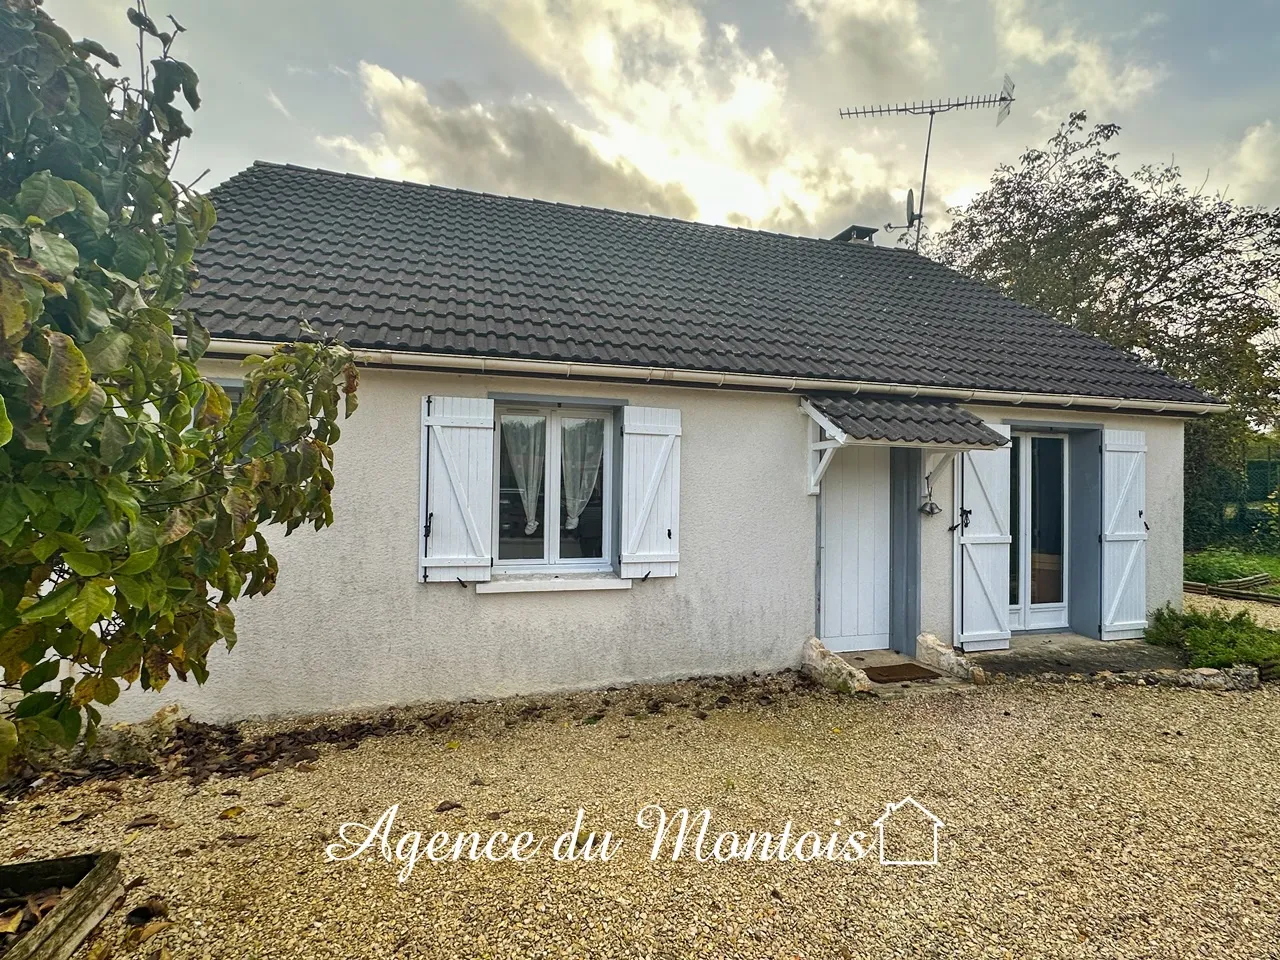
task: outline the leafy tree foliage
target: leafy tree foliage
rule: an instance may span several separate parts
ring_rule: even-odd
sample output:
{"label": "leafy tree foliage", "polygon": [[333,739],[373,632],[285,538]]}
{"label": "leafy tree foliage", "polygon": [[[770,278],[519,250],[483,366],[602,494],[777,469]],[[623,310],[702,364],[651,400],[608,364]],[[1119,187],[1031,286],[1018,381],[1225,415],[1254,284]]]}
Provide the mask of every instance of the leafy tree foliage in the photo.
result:
{"label": "leafy tree foliage", "polygon": [[1198,547],[1211,540],[1222,517],[1213,515],[1219,488],[1242,469],[1242,442],[1256,428],[1280,423],[1280,212],[1207,195],[1186,184],[1177,166],[1143,166],[1128,176],[1119,168],[1112,144],[1120,128],[1109,123],[1088,127],[1085,113],[1073,113],[1043,149],[1028,149],[1017,166],[1003,165],[995,171],[989,188],[967,206],[952,211],[952,225],[929,240],[928,254],[1070,324],[1134,353],[1168,373],[1232,404],[1231,413],[1187,425],[1187,544]]}
{"label": "leafy tree foliage", "polygon": [[99,705],[113,703],[125,682],[159,690],[172,676],[204,682],[209,649],[236,641],[232,600],[270,592],[278,566],[259,527],[331,524],[332,464],[340,402],[351,415],[358,380],[349,350],[333,344],[300,342],[245,361],[243,394],[238,406],[196,367],[210,336],[181,304],[198,277],[193,257],[215,223],[211,200],[169,177],[176,146],[191,133],[182,109],[200,106],[197,73],[170,53],[181,26],[162,32],[140,5],[127,13],[139,32],[139,50],[159,48],[136,86],[103,72],[121,64],[94,40],[75,41],[32,0],[0,0],[0,515],[0,763],[33,744],[71,745],[95,729]]}

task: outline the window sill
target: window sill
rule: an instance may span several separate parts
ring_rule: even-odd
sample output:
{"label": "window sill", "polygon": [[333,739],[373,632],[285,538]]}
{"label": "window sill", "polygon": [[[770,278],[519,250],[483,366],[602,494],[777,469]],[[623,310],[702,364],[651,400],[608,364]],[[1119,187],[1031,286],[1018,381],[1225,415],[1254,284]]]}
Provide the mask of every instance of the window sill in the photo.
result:
{"label": "window sill", "polygon": [[475,593],[512,593],[607,590],[626,590],[631,588],[633,581],[610,574],[591,573],[557,575],[535,574],[494,574],[490,581],[475,583]]}

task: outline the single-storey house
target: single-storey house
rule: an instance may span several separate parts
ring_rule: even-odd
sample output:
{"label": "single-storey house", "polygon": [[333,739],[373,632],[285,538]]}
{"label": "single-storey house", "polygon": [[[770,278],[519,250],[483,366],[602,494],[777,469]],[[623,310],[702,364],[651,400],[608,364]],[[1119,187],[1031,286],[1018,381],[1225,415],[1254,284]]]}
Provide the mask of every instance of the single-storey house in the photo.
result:
{"label": "single-storey house", "polygon": [[[219,221],[198,260],[203,279],[190,304],[214,336],[207,371],[233,384],[239,358],[298,336],[300,321],[355,348],[363,365],[359,407],[336,448],[335,525],[319,533],[271,534],[281,573],[273,594],[237,605],[241,642],[231,655],[212,657],[206,687],[173,683],[163,692],[208,720],[482,697],[792,667],[814,634],[832,651],[890,648],[910,655],[922,630],[969,650],[1006,646],[1012,633],[1066,630],[1103,640],[1141,635],[1150,609],[1181,602],[1183,422],[1222,406],[1129,355],[914,253],[871,245],[859,230],[817,239],[260,163],[214,189]],[[160,700],[124,698],[140,713]]]}

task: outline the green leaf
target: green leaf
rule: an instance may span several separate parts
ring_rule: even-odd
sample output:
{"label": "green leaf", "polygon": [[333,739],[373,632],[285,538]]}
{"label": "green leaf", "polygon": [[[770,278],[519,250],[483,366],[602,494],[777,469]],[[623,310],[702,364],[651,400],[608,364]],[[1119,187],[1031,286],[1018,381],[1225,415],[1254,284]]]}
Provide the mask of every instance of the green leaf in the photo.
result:
{"label": "green leaf", "polygon": [[93,194],[81,184],[73,181],[68,181],[68,186],[75,197],[78,211],[89,224],[95,235],[102,236],[107,230],[109,226],[109,219],[107,213],[102,210]]}
{"label": "green leaf", "polygon": [[68,581],[63,583],[29,607],[22,611],[20,619],[24,622],[31,622],[56,616],[62,613],[76,597],[79,586],[73,581]]}
{"label": "green leaf", "polygon": [[92,372],[99,375],[113,374],[127,366],[132,346],[132,339],[126,332],[113,326],[104,330],[85,346],[84,353]]}
{"label": "green leaf", "polygon": [[115,54],[110,52],[98,42],[90,39],[84,39],[73,45],[75,52],[84,58],[94,56],[117,68],[121,66],[120,60]]}
{"label": "green leaf", "polygon": [[87,632],[91,626],[101,618],[108,616],[114,608],[114,597],[99,580],[93,580],[86,584],[74,601],[67,608],[67,619],[82,632]]}
{"label": "green leaf", "polygon": [[14,719],[23,719],[32,717],[47,710],[57,702],[57,694],[52,691],[42,691],[37,693],[33,693],[23,698],[13,712]]}
{"label": "green leaf", "polygon": [[110,559],[104,555],[85,552],[67,552],[62,555],[62,561],[77,574],[83,576],[96,576],[107,571],[110,565]]}
{"label": "green leaf", "polygon": [[[66,748],[71,745],[65,741],[65,729],[54,717],[40,713],[24,721],[24,727],[33,730],[37,738],[41,738],[49,743]],[[26,705],[27,700],[34,699],[30,697],[19,705],[19,709]],[[24,740],[28,735],[24,734]]]}
{"label": "green leaf", "polygon": [[130,280],[136,281],[144,274],[151,263],[154,255],[150,244],[143,235],[134,230],[130,230],[124,233],[116,235],[116,246],[113,262],[114,269]]}
{"label": "green leaf", "polygon": [[100,667],[104,676],[115,677],[124,676],[141,661],[143,650],[142,640],[138,639],[133,639],[120,643],[114,644],[109,647],[103,657]]}
{"label": "green leaf", "polygon": [[55,277],[62,278],[73,276],[79,264],[79,253],[76,247],[64,238],[45,230],[35,230],[30,237],[32,258]]}
{"label": "green leaf", "polygon": [[113,580],[118,593],[123,596],[128,605],[135,608],[141,608],[146,605],[148,597],[146,585],[143,581],[122,575],[117,572],[113,576]]}
{"label": "green leaf", "polygon": [[6,404],[3,397],[0,395],[0,447],[7,445],[13,437],[13,426],[8,416]]}
{"label": "green leaf", "polygon": [[102,387],[96,383],[91,383],[89,391],[76,407],[76,415],[73,422],[77,425],[82,425],[90,423],[100,415],[105,405],[107,397]]}
{"label": "green leaf", "polygon": [[104,331],[112,325],[108,310],[110,305],[107,291],[96,285],[79,278],[67,280],[66,286],[68,297],[75,303],[81,322],[85,337]]}
{"label": "green leaf", "polygon": [[195,70],[188,64],[184,62],[179,62],[181,88],[185,99],[193,110],[199,109],[201,102],[198,92],[198,76]]}
{"label": "green leaf", "polygon": [[48,366],[43,379],[42,398],[46,406],[56,406],[78,397],[90,389],[91,381],[90,369],[84,356],[69,336],[54,330],[46,333],[50,351]]}
{"label": "green leaf", "polygon": [[104,464],[110,466],[119,461],[125,449],[131,443],[132,439],[124,420],[109,413],[104,419],[99,439],[99,450],[100,458]]}
{"label": "green leaf", "polygon": [[67,182],[53,175],[47,170],[41,170],[28,177],[22,184],[18,192],[17,203],[22,217],[37,217],[41,220],[47,222],[58,216],[76,209],[76,198]]}
{"label": "green leaf", "polygon": [[68,748],[76,743],[82,724],[82,717],[79,709],[67,703],[56,718],[62,730],[61,744]]}
{"label": "green leaf", "polygon": [[55,679],[59,673],[61,660],[55,659],[42,662],[25,673],[20,682],[21,689],[25,692],[30,693],[35,691],[45,684]]}
{"label": "green leaf", "polygon": [[215,609],[214,620],[216,631],[224,638],[228,651],[233,647],[237,640],[235,629],[235,617],[227,604],[218,604]]}
{"label": "green leaf", "polygon": [[95,686],[93,699],[105,705],[110,705],[118,698],[120,691],[119,683],[112,677],[98,677],[98,681]]}
{"label": "green leaf", "polygon": [[172,103],[176,93],[182,84],[183,77],[180,62],[172,59],[156,59],[151,61],[153,92],[152,100],[154,104],[166,105]]}
{"label": "green leaf", "polygon": [[279,432],[282,440],[290,437],[305,425],[308,420],[308,410],[306,402],[299,391],[292,386],[285,390],[277,408],[276,414],[278,421]]}
{"label": "green leaf", "polygon": [[257,506],[256,499],[250,491],[240,486],[233,486],[228,489],[222,500],[222,504],[232,519],[234,534],[237,538],[242,535],[243,528],[252,518]]}
{"label": "green leaf", "polygon": [[136,575],[145,572],[155,565],[159,554],[158,547],[132,554],[120,565],[116,568],[116,572],[128,576]]}
{"label": "green leaf", "polygon": [[6,770],[9,760],[16,751],[18,740],[17,728],[13,722],[7,718],[0,716],[0,775]]}
{"label": "green leaf", "polygon": [[187,324],[187,352],[191,359],[197,361],[203,357],[209,347],[211,338],[208,330],[194,317],[189,317]]}

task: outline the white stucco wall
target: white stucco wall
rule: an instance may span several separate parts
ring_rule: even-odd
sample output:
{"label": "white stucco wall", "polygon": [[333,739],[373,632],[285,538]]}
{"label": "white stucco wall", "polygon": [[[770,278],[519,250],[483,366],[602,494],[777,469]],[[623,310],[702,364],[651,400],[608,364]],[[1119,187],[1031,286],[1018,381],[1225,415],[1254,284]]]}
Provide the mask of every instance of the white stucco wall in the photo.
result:
{"label": "white stucco wall", "polygon": [[[281,565],[278,586],[270,596],[237,603],[239,643],[231,654],[212,653],[207,686],[172,681],[160,696],[127,690],[111,713],[111,719],[136,719],[175,699],[201,719],[220,720],[600,686],[635,680],[778,669],[798,663],[803,641],[814,631],[815,498],[806,495],[806,426],[794,395],[365,369],[361,372],[360,411],[345,425],[336,452],[335,524],[321,533],[266,531]],[[636,584],[632,590],[481,595],[457,584],[420,584],[417,579],[420,406],[422,395],[486,396],[491,392],[612,398],[646,406],[679,407],[682,415],[680,576]],[[235,368],[217,363],[208,373],[224,376]]]}
{"label": "white stucco wall", "polygon": [[[1044,410],[966,405],[966,409],[992,423],[1027,422],[1095,424],[1109,429],[1145,430],[1147,446],[1146,483],[1147,519],[1149,523],[1146,582],[1148,611],[1169,603],[1181,610],[1182,596],[1183,526],[1183,420],[1164,416],[1141,416],[1095,411]],[[940,473],[934,484],[934,497],[943,512],[922,521],[922,629],[945,639],[953,636],[953,534],[947,529],[953,521],[954,461]]]}
{"label": "white stucco wall", "polygon": [[[161,695],[128,690],[110,712],[110,720],[138,719],[175,700],[200,718],[212,720],[357,709],[425,701],[493,697],[705,674],[777,670],[797,663],[803,641],[814,633],[816,498],[806,495],[807,427],[794,395],[370,369],[362,371],[361,405],[336,448],[335,524],[321,533],[266,531],[280,562],[279,584],[270,596],[237,603],[240,643],[229,656],[220,648],[211,655],[211,681],[204,687],[172,681]],[[485,594],[454,584],[420,584],[416,576],[421,396],[487,396],[491,393],[591,397],[682,410],[680,575],[617,591]],[[1023,408],[970,406],[974,414],[993,422],[1085,423],[1147,432],[1148,608],[1181,603],[1183,423],[1175,418]],[[950,639],[953,619],[953,465],[935,480],[934,495],[943,512],[922,521],[921,628]],[[235,375],[235,363],[207,363],[210,375]]]}

